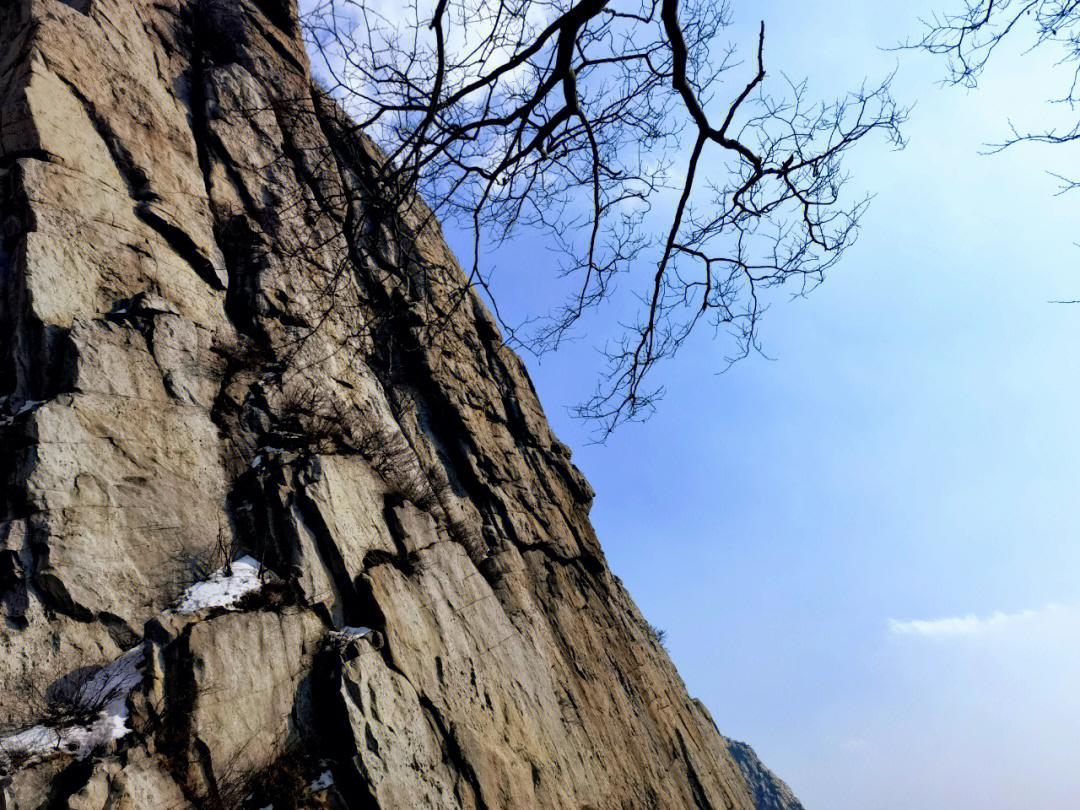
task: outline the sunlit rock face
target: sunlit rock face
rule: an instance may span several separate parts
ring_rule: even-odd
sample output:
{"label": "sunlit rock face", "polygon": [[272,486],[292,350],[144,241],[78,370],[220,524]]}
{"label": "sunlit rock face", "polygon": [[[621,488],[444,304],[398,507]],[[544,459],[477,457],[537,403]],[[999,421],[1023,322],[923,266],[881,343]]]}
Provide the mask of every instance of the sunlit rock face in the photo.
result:
{"label": "sunlit rock face", "polygon": [[619,581],[611,575],[587,518],[592,492],[549,429],[521,361],[504,346],[489,314],[474,295],[456,296],[464,277],[419,202],[371,228],[354,227],[379,203],[364,196],[381,155],[313,85],[292,4],[284,0],[13,0],[0,7],[0,468],[4,484],[0,528],[0,768],[4,810],[150,808],[673,808],[754,810],[753,793],[707,713],[693,700]]}

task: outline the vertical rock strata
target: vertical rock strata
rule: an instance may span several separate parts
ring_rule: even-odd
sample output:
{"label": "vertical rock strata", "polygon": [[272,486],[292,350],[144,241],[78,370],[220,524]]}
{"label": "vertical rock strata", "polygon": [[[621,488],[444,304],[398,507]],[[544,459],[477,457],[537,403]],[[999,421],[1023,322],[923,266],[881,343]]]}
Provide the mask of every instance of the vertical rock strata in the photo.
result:
{"label": "vertical rock strata", "polygon": [[[380,155],[312,84],[291,0],[13,0],[0,7],[0,534],[0,693],[4,694],[0,752],[4,808],[263,808],[270,793],[277,808],[669,808],[753,810],[746,784],[706,711],[692,699],[627,594],[609,571],[587,518],[592,492],[549,429],[526,373],[475,296],[453,296],[463,278],[437,229],[414,210],[397,212],[392,223],[363,229],[365,179]],[[122,725],[82,758],[61,746],[27,748],[19,728],[81,727],[95,718],[60,711],[57,690],[142,645],[140,682],[111,701]],[[266,566],[261,589],[224,606],[174,611],[183,590],[243,552]],[[407,276],[384,272],[388,261],[410,268]]]}

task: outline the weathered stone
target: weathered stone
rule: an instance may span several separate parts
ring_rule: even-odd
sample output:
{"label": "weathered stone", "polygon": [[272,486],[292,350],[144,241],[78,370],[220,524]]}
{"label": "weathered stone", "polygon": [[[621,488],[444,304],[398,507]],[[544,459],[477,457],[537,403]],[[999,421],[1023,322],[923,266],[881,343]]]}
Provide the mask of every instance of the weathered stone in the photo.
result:
{"label": "weathered stone", "polygon": [[413,554],[432,545],[438,541],[437,524],[433,517],[410,503],[405,503],[391,508],[388,517],[389,526],[391,531],[398,539],[406,553]]}
{"label": "weathered stone", "polygon": [[207,751],[213,773],[219,781],[269,765],[284,750],[297,729],[309,726],[311,716],[308,677],[312,658],[325,634],[325,628],[310,611],[290,611],[279,613],[262,611],[224,615],[190,627],[183,657],[172,662],[172,678],[191,684],[190,730],[197,750]]}
{"label": "weathered stone", "polygon": [[304,496],[313,506],[344,568],[345,574],[351,581],[365,570],[364,558],[372,551],[394,552],[395,547],[383,513],[383,486],[364,461],[357,457],[315,456],[308,466]]}
{"label": "weathered stone", "polygon": [[367,650],[344,666],[340,684],[340,704],[345,713],[340,719],[345,722],[355,752],[356,764],[345,765],[344,769],[356,768],[352,780],[369,784],[378,806],[383,810],[410,810],[417,807],[456,807],[472,809],[478,807],[471,783],[446,760],[446,745],[437,723],[421,703],[418,695],[406,678],[388,668],[375,651]]}
{"label": "weathered stone", "polygon": [[17,772],[4,784],[0,784],[0,796],[2,796],[4,810],[43,810],[47,805],[47,798],[51,787],[61,776],[66,767],[70,767],[70,761],[66,758],[55,758]]}
{"label": "weathered stone", "polygon": [[758,810],[803,810],[803,806],[785,782],[762,763],[752,748],[744,743],[727,738],[729,749],[745,779]]}
{"label": "weathered stone", "polygon": [[104,810],[110,794],[109,777],[102,769],[93,773],[85,785],[67,799],[68,810]]}
{"label": "weathered stone", "polygon": [[185,554],[209,558],[221,535],[231,531],[223,509],[226,491],[218,432],[208,414],[196,406],[96,391],[69,397],[67,403],[51,402],[33,411],[30,428],[36,436],[36,455],[25,463],[25,493],[35,511],[30,520],[36,538],[38,559],[34,582],[59,609],[81,617],[109,612],[136,629],[178,595],[177,564]]}

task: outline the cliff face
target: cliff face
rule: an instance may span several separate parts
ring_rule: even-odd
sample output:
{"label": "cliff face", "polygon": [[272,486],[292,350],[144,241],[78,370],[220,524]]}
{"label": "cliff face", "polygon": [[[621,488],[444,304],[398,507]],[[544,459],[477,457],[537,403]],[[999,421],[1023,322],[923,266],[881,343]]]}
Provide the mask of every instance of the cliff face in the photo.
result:
{"label": "cliff face", "polygon": [[744,778],[754,802],[759,810],[804,810],[803,806],[785,782],[780,779],[760,761],[756,753],[749,745],[729,738],[728,747]]}
{"label": "cliff face", "polygon": [[587,518],[592,492],[550,431],[520,360],[507,349],[478,299],[459,295],[461,272],[420,204],[374,221],[367,183],[379,154],[312,84],[291,0],[15,0],[0,7],[0,471],[4,486],[0,527],[0,769],[4,808],[491,808],[640,808],[755,809],[746,781],[702,705],[693,700],[604,558]]}

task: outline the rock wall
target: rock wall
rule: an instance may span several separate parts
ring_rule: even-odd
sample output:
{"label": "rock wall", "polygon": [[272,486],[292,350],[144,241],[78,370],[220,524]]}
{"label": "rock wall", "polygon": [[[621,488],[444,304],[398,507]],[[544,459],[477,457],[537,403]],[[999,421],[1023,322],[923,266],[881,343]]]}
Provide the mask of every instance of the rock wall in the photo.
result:
{"label": "rock wall", "polygon": [[[521,361],[503,345],[493,320],[474,295],[419,202],[390,213],[368,194],[380,154],[312,83],[291,0],[11,0],[0,7],[0,523],[0,767],[4,808],[402,808],[677,808],[754,810],[747,784],[705,709],[693,700],[619,581],[610,573],[588,520],[591,490],[549,429]],[[232,561],[248,554],[258,578],[243,580]]]}
{"label": "rock wall", "polygon": [[747,744],[727,738],[729,750],[744,777],[754,802],[758,810],[804,810],[803,806],[785,782],[777,777],[771,770],[762,763],[753,749]]}

